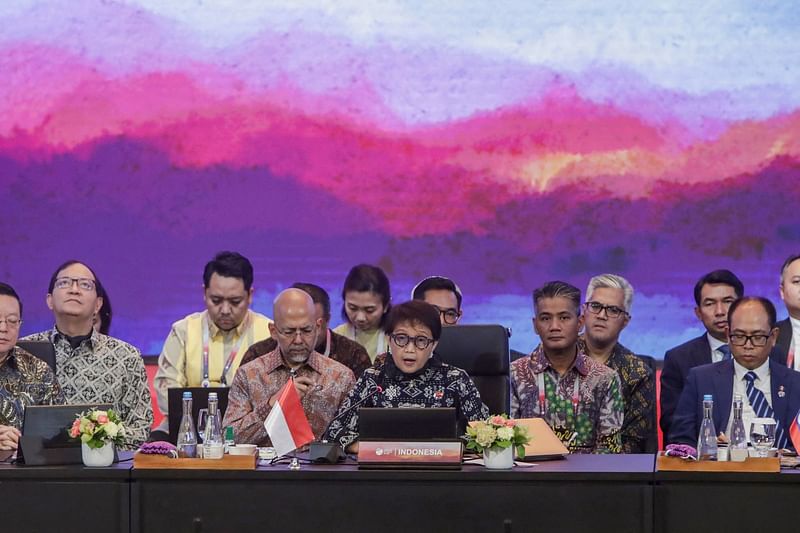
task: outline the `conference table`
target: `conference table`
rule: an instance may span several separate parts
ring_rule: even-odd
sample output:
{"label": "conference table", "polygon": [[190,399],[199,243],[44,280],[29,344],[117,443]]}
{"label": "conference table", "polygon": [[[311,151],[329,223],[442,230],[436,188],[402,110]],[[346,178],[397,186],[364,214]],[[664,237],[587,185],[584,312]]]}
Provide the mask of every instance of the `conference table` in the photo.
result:
{"label": "conference table", "polygon": [[73,532],[101,531],[148,532],[313,531],[513,532],[578,531],[650,532],[655,531],[764,531],[775,527],[792,528],[792,508],[800,499],[800,476],[791,471],[774,474],[655,472],[655,455],[573,456],[563,460],[545,461],[507,471],[492,471],[476,465],[466,465],[460,470],[359,470],[356,465],[302,465],[299,471],[289,470],[286,464],[265,465],[251,471],[215,470],[139,470],[127,460],[108,468],[86,468],[79,466],[30,467],[0,464],[0,500],[3,504],[0,532]]}

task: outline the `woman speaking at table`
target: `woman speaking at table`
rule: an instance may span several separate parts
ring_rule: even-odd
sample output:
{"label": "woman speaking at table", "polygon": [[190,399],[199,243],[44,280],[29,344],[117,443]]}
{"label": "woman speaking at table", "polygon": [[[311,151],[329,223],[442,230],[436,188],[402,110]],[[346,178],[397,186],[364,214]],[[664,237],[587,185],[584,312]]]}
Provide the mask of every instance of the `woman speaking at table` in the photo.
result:
{"label": "woman speaking at table", "polygon": [[478,390],[469,376],[464,370],[441,362],[434,353],[442,328],[437,309],[422,301],[409,301],[391,308],[383,325],[389,339],[389,353],[377,359],[375,365],[365,371],[341,406],[327,431],[326,440],[336,442],[349,451],[356,451],[359,432],[359,411],[349,407],[358,403],[363,407],[455,407],[459,420],[478,420],[488,417],[488,410],[481,400]]}

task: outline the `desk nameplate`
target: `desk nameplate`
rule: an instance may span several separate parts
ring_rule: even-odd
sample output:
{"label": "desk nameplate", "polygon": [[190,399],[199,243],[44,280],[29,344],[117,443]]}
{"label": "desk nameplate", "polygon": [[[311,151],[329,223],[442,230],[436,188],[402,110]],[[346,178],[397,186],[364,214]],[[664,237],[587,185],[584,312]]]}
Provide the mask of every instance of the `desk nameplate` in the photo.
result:
{"label": "desk nameplate", "polygon": [[462,456],[462,441],[359,441],[358,459],[359,467],[378,468],[382,467],[395,468],[415,468],[422,467],[445,468],[460,468]]}

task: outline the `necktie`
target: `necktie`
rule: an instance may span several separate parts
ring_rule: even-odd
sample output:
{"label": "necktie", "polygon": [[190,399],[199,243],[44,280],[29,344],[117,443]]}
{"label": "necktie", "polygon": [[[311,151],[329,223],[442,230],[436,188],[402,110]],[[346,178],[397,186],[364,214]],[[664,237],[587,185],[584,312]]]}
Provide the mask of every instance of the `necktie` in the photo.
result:
{"label": "necktie", "polygon": [[[755,413],[757,418],[775,418],[773,410],[762,391],[756,388],[754,382],[758,377],[755,372],[750,371],[744,376],[747,383],[746,387],[748,400]],[[787,444],[783,429],[780,421],[776,420],[776,438],[775,445],[779,448],[785,448]],[[749,431],[748,427],[745,431]]]}
{"label": "necktie", "polygon": [[723,361],[725,360],[729,360],[731,357],[731,353],[729,345],[726,344],[719,346],[718,351],[723,354]]}

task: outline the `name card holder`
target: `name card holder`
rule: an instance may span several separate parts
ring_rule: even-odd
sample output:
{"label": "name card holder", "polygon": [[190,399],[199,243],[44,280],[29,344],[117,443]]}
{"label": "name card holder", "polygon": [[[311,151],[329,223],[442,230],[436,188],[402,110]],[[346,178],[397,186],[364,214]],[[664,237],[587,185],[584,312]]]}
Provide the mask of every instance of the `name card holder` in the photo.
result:
{"label": "name card holder", "polygon": [[461,469],[463,448],[460,440],[452,441],[359,441],[358,462],[359,468],[370,469]]}

